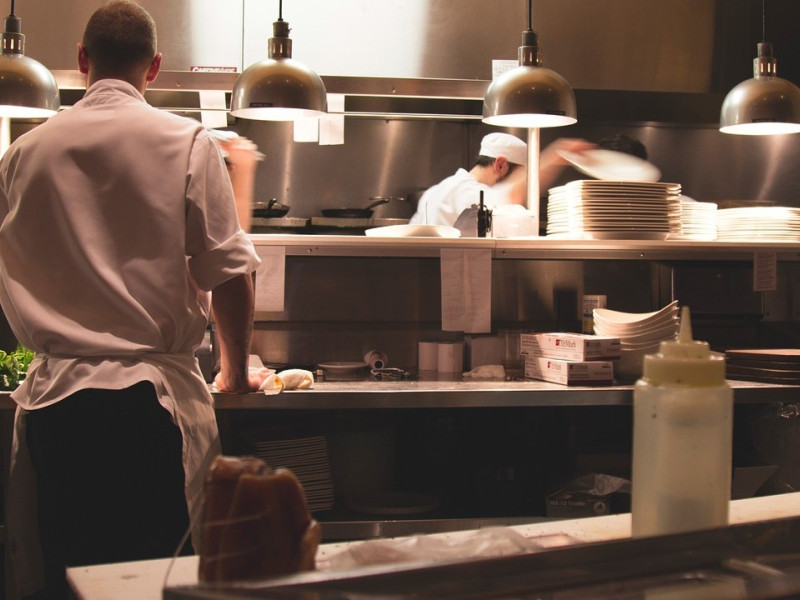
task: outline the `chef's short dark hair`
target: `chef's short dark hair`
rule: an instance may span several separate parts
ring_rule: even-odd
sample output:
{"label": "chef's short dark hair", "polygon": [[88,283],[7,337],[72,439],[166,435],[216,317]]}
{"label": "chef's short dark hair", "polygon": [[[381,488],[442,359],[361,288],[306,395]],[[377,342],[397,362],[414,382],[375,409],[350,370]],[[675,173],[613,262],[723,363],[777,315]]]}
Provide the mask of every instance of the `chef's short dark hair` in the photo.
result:
{"label": "chef's short dark hair", "polygon": [[636,156],[644,160],[648,159],[647,149],[643,143],[637,139],[622,133],[619,133],[605,137],[598,142],[598,146],[603,149],[621,152]]}
{"label": "chef's short dark hair", "polygon": [[87,56],[96,70],[103,75],[125,75],[136,69],[148,68],[157,51],[157,38],[156,25],[151,15],[142,6],[127,0],[113,0],[95,11],[89,19],[84,33],[83,44]]}

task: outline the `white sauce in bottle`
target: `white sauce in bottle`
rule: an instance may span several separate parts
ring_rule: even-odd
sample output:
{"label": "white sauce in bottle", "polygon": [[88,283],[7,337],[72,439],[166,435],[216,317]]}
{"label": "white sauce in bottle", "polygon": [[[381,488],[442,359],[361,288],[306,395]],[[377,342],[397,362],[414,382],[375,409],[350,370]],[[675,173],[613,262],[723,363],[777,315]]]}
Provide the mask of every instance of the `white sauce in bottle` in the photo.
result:
{"label": "white sauce in bottle", "polygon": [[634,387],[633,467],[632,472],[632,535],[637,536],[658,535],[724,526],[728,524],[731,485],[732,447],[733,394],[725,379],[725,359],[712,355],[706,342],[693,341],[688,307],[683,307],[680,334],[676,341],[662,342],[659,353],[645,357],[642,377]]}

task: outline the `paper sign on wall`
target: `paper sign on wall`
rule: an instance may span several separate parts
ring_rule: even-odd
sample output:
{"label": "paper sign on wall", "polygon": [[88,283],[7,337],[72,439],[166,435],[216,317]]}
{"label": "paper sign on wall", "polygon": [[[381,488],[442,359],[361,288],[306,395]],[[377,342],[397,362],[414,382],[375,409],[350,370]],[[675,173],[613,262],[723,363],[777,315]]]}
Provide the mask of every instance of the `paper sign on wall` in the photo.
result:
{"label": "paper sign on wall", "polygon": [[773,291],[777,289],[777,252],[757,252],[754,254],[753,269],[753,287],[754,291]]}
{"label": "paper sign on wall", "polygon": [[491,249],[442,249],[440,253],[442,321],[442,329],[446,331],[462,331],[468,333],[491,333]]}
{"label": "paper sign on wall", "polygon": [[504,73],[510,70],[519,66],[518,60],[492,59],[492,76],[493,80]]}
{"label": "paper sign on wall", "polygon": [[345,103],[345,95],[329,93],[327,97],[328,113],[321,118],[319,124],[319,145],[339,145],[344,144],[344,137],[345,119],[344,115]]}
{"label": "paper sign on wall", "polygon": [[226,99],[225,92],[218,90],[203,90],[199,92],[199,98],[201,110],[201,122],[207,128],[222,128],[227,126]]}
{"label": "paper sign on wall", "polygon": [[294,121],[293,126],[293,141],[298,142],[317,142],[319,138],[319,119],[313,118],[303,119]]}
{"label": "paper sign on wall", "polygon": [[284,310],[285,285],[285,248],[280,246],[255,246],[261,262],[256,272],[255,293],[255,311],[279,312]]}

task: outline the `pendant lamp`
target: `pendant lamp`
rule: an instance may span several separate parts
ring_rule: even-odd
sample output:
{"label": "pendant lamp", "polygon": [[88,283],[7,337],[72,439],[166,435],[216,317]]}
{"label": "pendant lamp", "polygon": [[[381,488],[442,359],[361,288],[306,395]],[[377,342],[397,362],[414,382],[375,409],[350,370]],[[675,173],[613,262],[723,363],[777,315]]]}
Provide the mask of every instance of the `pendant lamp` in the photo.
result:
{"label": "pendant lamp", "polygon": [[527,205],[535,235],[539,235],[540,219],[540,195],[539,164],[540,128],[571,125],[577,121],[577,111],[574,93],[567,80],[555,71],[542,67],[537,35],[532,28],[532,0],[527,0],[528,29],[522,32],[522,45],[518,50],[518,66],[496,77],[488,87],[484,98],[483,111],[483,122],[490,125],[527,128],[528,132],[527,151]]}
{"label": "pendant lamp", "polygon": [[[747,135],[774,135],[800,132],[800,89],[788,80],[777,77],[777,62],[773,55],[772,43],[763,41],[758,44],[758,56],[754,60],[754,77],[739,84],[730,90],[722,103],[720,122],[720,131],[724,133]],[[765,9],[762,1],[762,39],[765,40]]]}
{"label": "pendant lamp", "polygon": [[11,0],[11,13],[5,20],[5,29],[2,35],[2,51],[0,55],[0,117],[9,118],[46,118],[56,113],[60,105],[59,89],[55,79],[51,72],[39,62],[24,55],[24,46],[25,36],[21,32],[21,19],[14,15],[14,0]]}
{"label": "pendant lamp", "polygon": [[312,70],[300,62],[292,59],[292,41],[289,37],[289,24],[282,19],[282,0],[279,3],[279,18],[273,24],[273,36],[268,43],[268,58],[249,66],[237,79],[233,88],[230,111],[233,116],[248,119],[278,121],[291,121],[308,118],[318,118],[327,112],[327,92],[322,79]]}
{"label": "pendant lamp", "polygon": [[577,113],[574,92],[566,79],[556,72],[541,66],[541,58],[538,45],[538,37],[532,28],[532,9],[530,0],[528,4],[528,29],[522,32],[522,45],[518,50],[518,66],[496,77],[489,86],[484,98],[483,111],[483,122],[496,126],[534,128],[564,126],[575,123]]}

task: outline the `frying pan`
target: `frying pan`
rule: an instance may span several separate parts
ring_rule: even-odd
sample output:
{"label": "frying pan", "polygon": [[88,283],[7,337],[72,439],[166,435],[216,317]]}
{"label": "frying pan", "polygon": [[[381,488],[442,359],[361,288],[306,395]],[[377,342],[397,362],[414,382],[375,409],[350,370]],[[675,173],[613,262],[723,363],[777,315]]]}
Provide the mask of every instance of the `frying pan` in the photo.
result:
{"label": "frying pan", "polygon": [[267,202],[253,202],[252,207],[252,216],[260,218],[280,218],[287,214],[291,207],[278,203],[276,199],[273,198]]}
{"label": "frying pan", "polygon": [[363,208],[347,208],[325,209],[321,211],[324,217],[347,218],[369,218],[372,216],[374,207],[383,204],[388,203],[390,199],[382,196],[370,204]]}

